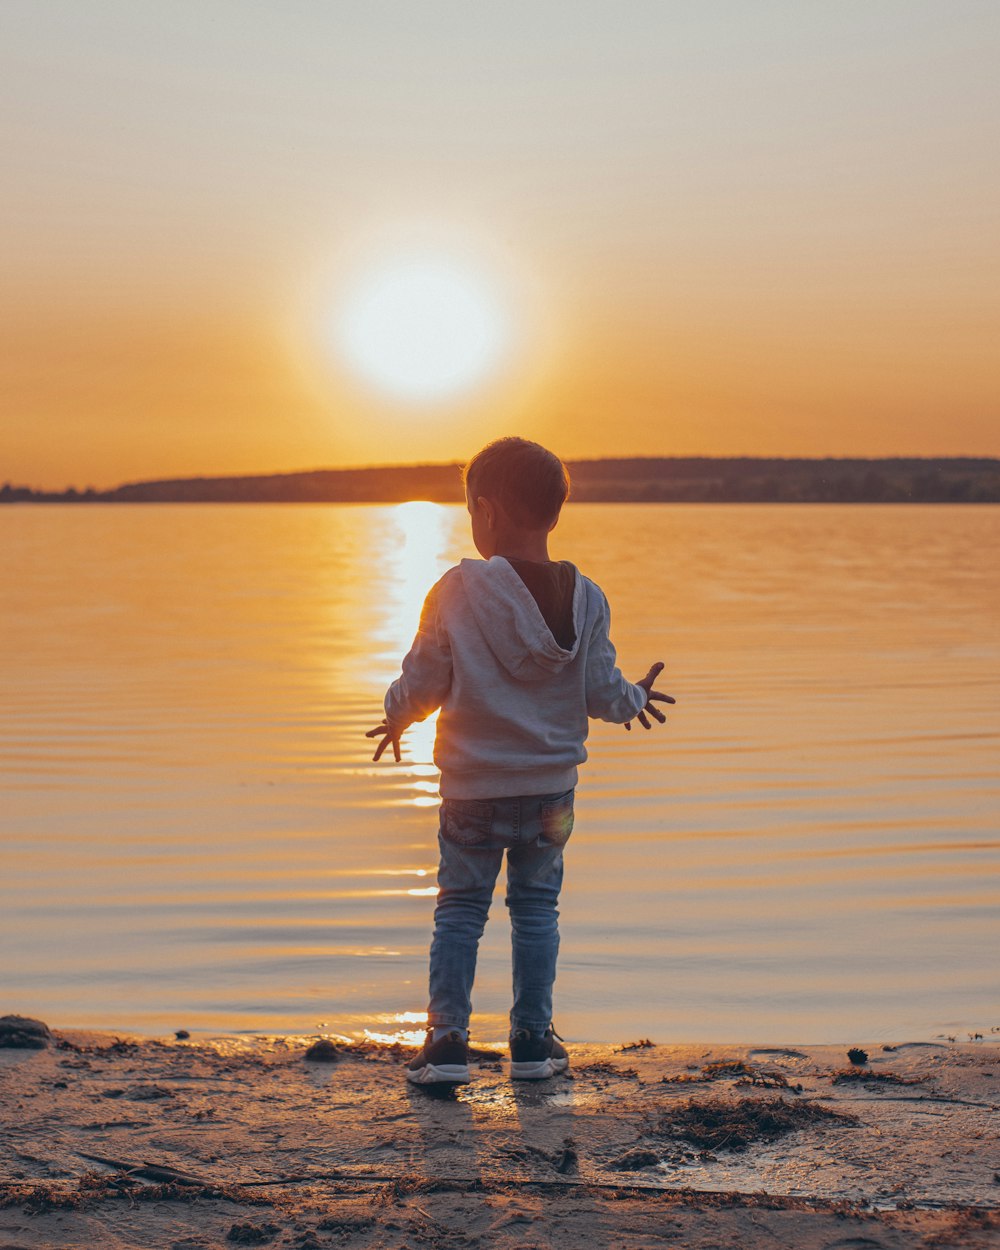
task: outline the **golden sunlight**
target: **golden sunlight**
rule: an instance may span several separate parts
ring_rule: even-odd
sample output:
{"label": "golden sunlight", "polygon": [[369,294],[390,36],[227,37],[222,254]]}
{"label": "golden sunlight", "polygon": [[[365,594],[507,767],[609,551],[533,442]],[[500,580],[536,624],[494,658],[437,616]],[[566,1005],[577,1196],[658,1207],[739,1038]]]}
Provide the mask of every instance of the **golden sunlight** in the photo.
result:
{"label": "golden sunlight", "polygon": [[468,263],[441,251],[426,250],[397,253],[366,269],[347,290],[337,315],[336,346],[345,363],[362,379],[394,397],[417,403],[435,401],[461,393],[491,376],[501,364],[511,341],[510,318],[497,289]]}

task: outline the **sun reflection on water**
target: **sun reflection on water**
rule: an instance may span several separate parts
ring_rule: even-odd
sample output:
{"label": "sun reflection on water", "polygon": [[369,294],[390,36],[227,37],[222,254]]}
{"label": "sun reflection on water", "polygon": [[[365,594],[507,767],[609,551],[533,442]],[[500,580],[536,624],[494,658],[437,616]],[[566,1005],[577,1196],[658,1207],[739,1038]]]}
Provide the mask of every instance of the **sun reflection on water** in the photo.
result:
{"label": "sun reflection on water", "polygon": [[[398,674],[400,660],[409,648],[418,628],[421,609],[427,592],[449,566],[447,551],[450,536],[449,511],[442,505],[426,501],[410,501],[393,508],[394,531],[388,556],[390,596],[380,636],[387,646],[387,684]],[[433,763],[433,751],[438,715],[436,711],[424,721],[411,725],[402,739],[402,761],[398,768],[411,780],[404,801],[410,807],[434,807],[438,801],[438,771]]]}
{"label": "sun reflection on water", "polygon": [[[411,763],[411,775],[417,777],[424,776],[437,778],[437,770],[433,763],[433,751],[438,713],[436,712],[422,722],[413,723],[407,731],[404,745]],[[421,781],[418,787],[426,789],[428,783]]]}
{"label": "sun reflection on water", "polygon": [[393,508],[393,547],[389,553],[391,598],[385,633],[386,640],[395,642],[402,654],[408,647],[416,632],[422,605],[427,592],[449,566],[445,554],[449,538],[447,510],[440,504],[424,501],[409,501]]}
{"label": "sun reflection on water", "polygon": [[427,1026],[427,1012],[402,1012],[380,1017],[379,1023],[390,1025],[417,1025],[417,1028],[398,1028],[387,1031],[380,1031],[364,1028],[363,1033],[366,1039],[383,1044],[392,1044],[397,1043],[418,1046],[423,1042]]}

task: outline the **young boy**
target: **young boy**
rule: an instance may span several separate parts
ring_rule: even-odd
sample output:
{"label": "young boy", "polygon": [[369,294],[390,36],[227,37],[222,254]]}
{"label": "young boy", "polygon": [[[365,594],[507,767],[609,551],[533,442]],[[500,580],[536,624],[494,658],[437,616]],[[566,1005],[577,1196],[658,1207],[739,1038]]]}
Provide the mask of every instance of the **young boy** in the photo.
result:
{"label": "young boy", "polygon": [[428,593],[415,640],[385,698],[385,720],[366,736],[382,738],[373,757],[377,761],[390,744],[398,762],[400,737],[407,726],[440,708],[434,754],[441,776],[439,888],[430,958],[428,1029],[425,1045],[405,1070],[408,1080],[420,1084],[469,1082],[468,1033],[477,952],[503,856],[507,852],[507,901],[512,927],[513,987],[510,1041],[512,1079],[543,1079],[565,1070],[570,1060],[552,1026],[552,994],[559,943],[557,903],[563,875],[563,850],[573,827],[574,790],[591,717],[630,727],[634,717],[648,730],[650,717],[666,720],[653,701],[675,702],[651,687],[663,665],[657,662],[636,685],[622,677],[609,636],[609,608],[602,591],[567,561],[551,562],[546,542],[569,492],[569,476],[560,459],[536,443],[509,436],[489,444],[472,459],[463,472],[473,539],[482,560],[464,560],[445,574]]}

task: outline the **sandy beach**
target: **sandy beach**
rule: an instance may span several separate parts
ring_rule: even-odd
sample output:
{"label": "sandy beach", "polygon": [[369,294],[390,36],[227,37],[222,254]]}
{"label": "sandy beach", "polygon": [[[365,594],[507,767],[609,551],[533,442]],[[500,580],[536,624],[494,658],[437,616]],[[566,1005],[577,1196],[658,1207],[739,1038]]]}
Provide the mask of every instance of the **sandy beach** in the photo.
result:
{"label": "sandy beach", "polygon": [[860,1042],[850,1059],[844,1046],[769,1047],[656,1044],[645,1037],[602,1046],[571,1044],[571,1073],[545,1082],[511,1084],[501,1054],[485,1047],[473,1059],[473,1083],[455,1093],[413,1088],[401,1076],[408,1050],[336,1037],[280,1037],[146,1038],[17,1027],[6,1019],[0,1052],[0,1247],[163,1247],[196,1250],[240,1244],[301,1247],[571,1247],[742,1246],[837,1250],[1000,1246],[1000,1035],[944,1042]]}

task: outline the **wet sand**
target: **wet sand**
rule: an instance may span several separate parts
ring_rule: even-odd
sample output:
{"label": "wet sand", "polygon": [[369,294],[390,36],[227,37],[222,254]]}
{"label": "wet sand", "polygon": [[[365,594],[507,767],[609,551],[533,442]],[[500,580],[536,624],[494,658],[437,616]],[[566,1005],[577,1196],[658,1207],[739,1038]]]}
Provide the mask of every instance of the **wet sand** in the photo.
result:
{"label": "wet sand", "polygon": [[54,1031],[39,1048],[0,1048],[0,1250],[34,1247],[159,1247],[194,1250],[242,1245],[373,1248],[472,1247],[633,1250],[659,1245],[854,1250],[1000,1247],[1000,1034],[971,1042],[870,1044],[851,1062],[844,1047],[660,1046],[641,1039],[618,1046],[571,1045],[571,1074],[544,1082],[511,1084],[501,1054],[484,1051],[473,1060],[473,1083],[450,1096],[407,1085],[400,1070],[410,1050],[333,1038],[326,1063],[305,1057],[316,1037],[136,1038]]}

